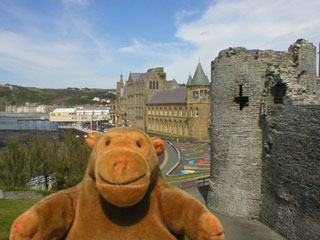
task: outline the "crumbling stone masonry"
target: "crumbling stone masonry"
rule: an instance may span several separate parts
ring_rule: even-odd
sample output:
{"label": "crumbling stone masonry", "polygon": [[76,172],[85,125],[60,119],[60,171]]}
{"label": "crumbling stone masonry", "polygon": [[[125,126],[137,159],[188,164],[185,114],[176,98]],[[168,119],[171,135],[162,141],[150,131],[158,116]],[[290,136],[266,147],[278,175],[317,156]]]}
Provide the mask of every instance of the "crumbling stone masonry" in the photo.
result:
{"label": "crumbling stone masonry", "polygon": [[304,40],[300,39],[290,46],[287,53],[269,50],[248,50],[242,47],[232,48],[221,51],[212,63],[211,82],[211,94],[212,98],[211,109],[211,170],[210,191],[208,197],[208,207],[222,214],[250,218],[258,218],[263,197],[261,192],[262,182],[262,171],[264,167],[262,158],[264,145],[261,124],[261,119],[267,115],[268,106],[313,105],[320,103],[318,80],[316,76],[316,49],[312,44]]}
{"label": "crumbling stone masonry", "polygon": [[267,114],[262,117],[261,122],[261,126],[263,133],[262,195],[261,199],[259,220],[279,232],[287,238],[291,240],[310,239],[320,239],[320,105],[294,105],[292,106],[269,106],[267,109]]}

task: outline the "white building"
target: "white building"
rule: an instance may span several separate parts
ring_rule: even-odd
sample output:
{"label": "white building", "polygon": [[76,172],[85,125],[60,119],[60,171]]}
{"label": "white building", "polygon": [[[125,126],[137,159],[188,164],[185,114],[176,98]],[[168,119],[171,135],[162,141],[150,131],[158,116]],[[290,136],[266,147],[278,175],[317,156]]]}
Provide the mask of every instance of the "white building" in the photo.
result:
{"label": "white building", "polygon": [[109,120],[110,118],[110,112],[108,108],[98,108],[90,107],[88,108],[58,108],[54,110],[55,111],[49,113],[49,117],[50,121],[55,122],[79,122],[94,121]]}

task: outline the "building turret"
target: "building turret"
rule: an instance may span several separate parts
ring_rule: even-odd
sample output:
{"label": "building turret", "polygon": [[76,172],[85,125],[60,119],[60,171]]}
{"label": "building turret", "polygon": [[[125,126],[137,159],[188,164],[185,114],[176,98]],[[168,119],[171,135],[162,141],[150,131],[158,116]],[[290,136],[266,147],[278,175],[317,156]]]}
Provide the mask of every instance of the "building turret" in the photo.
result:
{"label": "building turret", "polygon": [[199,62],[195,72],[192,80],[190,85],[195,86],[210,86],[210,84],[207,77],[206,76],[200,63]]}
{"label": "building turret", "polygon": [[187,80],[187,85],[191,85],[192,81],[191,73],[190,75],[189,73],[188,82]]}
{"label": "building turret", "polygon": [[189,132],[190,136],[200,139],[204,139],[208,138],[209,134],[209,126],[210,118],[208,113],[210,112],[210,84],[208,79],[204,72],[202,67],[199,62],[195,71],[193,78],[189,75],[187,86],[187,104],[189,120]]}

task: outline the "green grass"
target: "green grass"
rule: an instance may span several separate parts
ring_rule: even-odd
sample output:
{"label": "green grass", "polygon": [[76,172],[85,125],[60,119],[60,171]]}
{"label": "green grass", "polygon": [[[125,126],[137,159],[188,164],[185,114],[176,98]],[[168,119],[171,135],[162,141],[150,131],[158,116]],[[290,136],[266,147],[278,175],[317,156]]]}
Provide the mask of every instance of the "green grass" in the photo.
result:
{"label": "green grass", "polygon": [[164,138],[176,141],[178,138],[180,142],[185,142],[194,141],[194,139],[186,137],[177,136],[173,136],[168,134],[155,132],[151,131],[148,131],[148,134],[151,136],[155,136]]}
{"label": "green grass", "polygon": [[178,176],[167,177],[169,178],[164,179],[164,181],[169,182],[177,181],[182,180],[186,180],[198,177],[205,176],[209,176],[210,174],[210,172],[205,172],[201,173],[195,174],[190,174]]}
{"label": "green grass", "polygon": [[25,191],[36,192],[40,193],[44,195],[49,195],[56,192],[57,191],[51,190],[42,190],[32,189],[25,187],[8,186],[1,186],[0,184],[0,189],[7,191]]}
{"label": "green grass", "polygon": [[0,240],[7,240],[9,239],[10,229],[12,224],[15,219],[25,211],[28,209],[37,202],[40,200],[19,199],[15,200],[1,199],[0,202]]}

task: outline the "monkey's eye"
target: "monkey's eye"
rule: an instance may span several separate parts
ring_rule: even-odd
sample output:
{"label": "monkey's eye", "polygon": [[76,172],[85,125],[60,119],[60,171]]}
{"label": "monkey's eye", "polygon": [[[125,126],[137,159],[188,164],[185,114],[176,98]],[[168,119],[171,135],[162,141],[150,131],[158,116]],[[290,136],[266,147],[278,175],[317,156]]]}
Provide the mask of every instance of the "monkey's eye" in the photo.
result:
{"label": "monkey's eye", "polygon": [[106,146],[109,146],[111,142],[111,140],[107,140],[106,142]]}
{"label": "monkey's eye", "polygon": [[141,143],[138,141],[136,141],[136,145],[140,148],[141,148]]}

